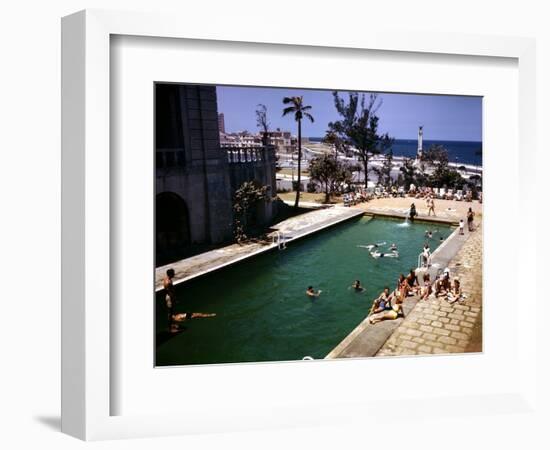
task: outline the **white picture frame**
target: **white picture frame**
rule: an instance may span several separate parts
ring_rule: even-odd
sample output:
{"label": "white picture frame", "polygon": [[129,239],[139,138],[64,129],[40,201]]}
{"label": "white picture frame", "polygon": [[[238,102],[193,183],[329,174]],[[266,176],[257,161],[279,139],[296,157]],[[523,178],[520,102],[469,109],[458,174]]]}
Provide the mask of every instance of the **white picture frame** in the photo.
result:
{"label": "white picture frame", "polygon": [[[317,415],[319,405],[277,405],[269,415],[266,410],[233,412],[225,404],[216,413],[203,411],[194,415],[158,414],[112,415],[111,348],[110,336],[115,325],[110,321],[110,298],[111,230],[110,190],[113,174],[110,169],[110,43],[112,35],[208,40],[229,42],[296,45],[337,49],[364,49],[385,52],[406,52],[412,56],[438,54],[517,59],[518,71],[519,148],[535,148],[535,45],[533,39],[445,34],[350,30],[346,34],[331,35],[312,29],[305,35],[288,30],[282,36],[275,27],[265,25],[261,34],[243,27],[220,27],[211,31],[198,21],[186,21],[183,28],[181,19],[170,15],[88,10],[65,17],[62,23],[62,173],[62,430],[66,433],[87,440],[155,436],[214,431],[228,431],[337,422],[359,416],[366,421],[390,405],[341,402]],[[469,397],[486,414],[497,414],[504,406],[515,412],[533,411],[536,407],[536,330],[525,316],[517,315],[518,351],[521,363],[518,382],[511,388],[489,398],[473,392]],[[530,175],[536,168],[536,157],[532,154],[520,159],[517,210],[529,228],[536,228],[534,198],[528,194],[534,185]],[[411,414],[431,408],[438,409],[442,415],[469,415],[470,409],[464,398],[418,398],[403,395],[403,408]],[[535,248],[526,246],[517,250],[519,260],[536,261]],[[528,275],[533,269],[532,263],[529,269],[518,264],[518,276]],[[352,371],[361,361],[346,365]]]}

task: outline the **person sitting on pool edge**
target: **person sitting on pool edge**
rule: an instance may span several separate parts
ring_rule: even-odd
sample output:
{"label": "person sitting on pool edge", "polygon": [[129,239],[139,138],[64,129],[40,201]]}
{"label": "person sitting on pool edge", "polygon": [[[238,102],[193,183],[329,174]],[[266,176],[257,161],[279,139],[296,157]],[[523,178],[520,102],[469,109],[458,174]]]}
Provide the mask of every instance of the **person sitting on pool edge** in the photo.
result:
{"label": "person sitting on pool edge", "polygon": [[430,295],[431,295],[432,291],[432,286],[430,278],[430,274],[426,272],[423,277],[423,285],[420,289],[420,300],[427,300]]}
{"label": "person sitting on pool edge", "polygon": [[409,273],[405,280],[409,286],[409,290],[408,295],[413,295],[418,292],[419,288],[420,288],[417,275],[416,274],[415,270],[411,268]]}
{"label": "person sitting on pool edge", "polygon": [[389,286],[385,286],[383,291],[378,298],[374,300],[373,306],[371,310],[372,314],[376,314],[390,308],[391,298]]}
{"label": "person sitting on pool edge", "polygon": [[459,278],[455,276],[453,284],[451,288],[448,292],[447,295],[447,299],[449,303],[455,303],[456,301],[463,300],[463,296]]}
{"label": "person sitting on pool edge", "polygon": [[394,303],[389,310],[380,312],[373,315],[369,317],[369,322],[372,324],[382,321],[387,320],[394,320],[400,317],[405,317],[402,305],[403,301],[403,297],[399,294],[396,298]]}
{"label": "person sitting on pool edge", "polygon": [[404,296],[406,297],[407,296],[410,289],[410,287],[407,281],[407,280],[403,274],[400,274],[397,282],[396,291],[402,291]]}
{"label": "person sitting on pool edge", "polygon": [[361,284],[360,280],[355,280],[351,287],[357,292],[362,292],[365,290],[361,285]]}
{"label": "person sitting on pool edge", "polygon": [[441,274],[439,277],[436,281],[434,285],[434,292],[436,297],[446,297],[448,293],[448,291],[446,288],[445,275]]}
{"label": "person sitting on pool edge", "polygon": [[313,287],[314,286],[309,286],[306,291],[306,294],[307,296],[312,298],[319,297],[322,291],[321,290],[315,291]]}

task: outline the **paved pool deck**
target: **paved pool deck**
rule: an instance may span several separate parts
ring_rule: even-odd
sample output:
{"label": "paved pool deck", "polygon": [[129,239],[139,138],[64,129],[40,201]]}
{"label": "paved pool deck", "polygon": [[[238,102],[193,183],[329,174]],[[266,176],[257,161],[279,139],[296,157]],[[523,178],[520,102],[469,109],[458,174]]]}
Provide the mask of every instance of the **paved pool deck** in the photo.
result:
{"label": "paved pool deck", "polygon": [[435,215],[428,216],[428,211],[425,199],[417,199],[410,197],[397,198],[385,198],[375,199],[350,207],[352,208],[361,209],[368,213],[373,215],[399,217],[405,218],[408,214],[411,204],[414,203],[418,214],[417,220],[429,221],[439,223],[457,223],[462,219],[466,222],[467,209],[471,208],[478,219],[483,215],[483,205],[476,201],[469,202],[450,200],[434,200],[435,206]]}
{"label": "paved pool deck", "polygon": [[167,269],[171,268],[175,270],[174,284],[178,284],[265,252],[277,249],[278,245],[275,241],[278,233],[283,233],[288,246],[294,241],[311,235],[325,229],[346,221],[363,216],[366,212],[357,208],[349,208],[338,205],[321,208],[317,207],[308,212],[285,220],[272,226],[272,232],[268,234],[268,239],[264,242],[256,242],[239,245],[234,244],[210,251],[166,265],[155,268],[155,291],[163,290],[162,281]]}

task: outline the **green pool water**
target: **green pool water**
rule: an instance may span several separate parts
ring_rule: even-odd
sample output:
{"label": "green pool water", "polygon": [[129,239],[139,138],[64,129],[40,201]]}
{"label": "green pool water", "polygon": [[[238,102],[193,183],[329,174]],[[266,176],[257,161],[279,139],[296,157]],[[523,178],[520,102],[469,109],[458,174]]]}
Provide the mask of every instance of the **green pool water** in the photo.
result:
{"label": "green pool water", "polygon": [[[157,366],[222,363],[299,360],[306,356],[322,359],[365,318],[375,297],[379,294],[385,285],[394,287],[398,276],[417,266],[417,257],[426,241],[433,251],[439,245],[440,237],[446,238],[453,231],[449,226],[420,223],[404,226],[403,222],[398,220],[361,218],[350,221],[296,242],[290,242],[286,250],[270,252],[177,286],[178,312],[214,312],[216,317],[185,321],[183,332],[171,337],[167,332],[166,313],[162,292],[156,295],[156,362]],[[387,241],[386,249],[393,242],[399,247],[399,258],[372,258],[366,249],[356,246],[383,241]],[[321,297],[312,300],[304,294],[308,284],[322,290]],[[367,288],[365,293],[357,293],[349,287],[356,278]],[[424,232],[428,229],[435,231],[432,239],[427,239]]]}

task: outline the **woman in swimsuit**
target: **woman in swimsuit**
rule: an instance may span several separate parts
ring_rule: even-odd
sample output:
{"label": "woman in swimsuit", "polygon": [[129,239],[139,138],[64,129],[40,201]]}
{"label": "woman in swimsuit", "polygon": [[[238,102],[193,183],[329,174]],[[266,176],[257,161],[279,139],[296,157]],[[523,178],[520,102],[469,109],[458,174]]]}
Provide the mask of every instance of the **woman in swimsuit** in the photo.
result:
{"label": "woman in swimsuit", "polygon": [[401,296],[399,295],[389,311],[384,311],[374,315],[369,318],[369,322],[372,324],[382,321],[387,320],[394,320],[400,317],[405,317],[402,306],[403,301]]}
{"label": "woman in swimsuit", "polygon": [[217,315],[214,313],[204,313],[196,312],[194,313],[190,312],[186,312],[188,313],[180,313],[173,315],[173,320],[176,322],[182,322],[189,319],[196,318],[207,318],[214,317]]}
{"label": "woman in swimsuit", "polygon": [[423,285],[420,290],[420,300],[427,300],[430,295],[431,295],[432,291],[432,286],[429,273],[425,273],[423,277]]}
{"label": "woman in swimsuit", "polygon": [[383,291],[378,298],[374,300],[373,306],[371,309],[371,314],[376,314],[386,310],[390,308],[391,296],[389,291],[389,287],[386,286]]}
{"label": "woman in swimsuit", "polygon": [[462,299],[462,290],[460,284],[460,282],[458,278],[454,278],[454,282],[452,287],[448,293],[448,297],[447,298],[449,302],[449,303],[453,303]]}

